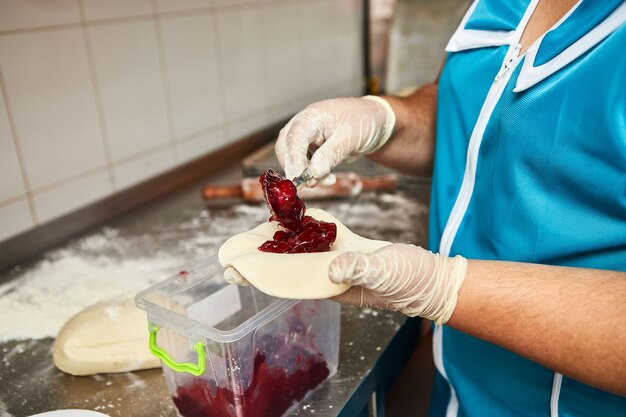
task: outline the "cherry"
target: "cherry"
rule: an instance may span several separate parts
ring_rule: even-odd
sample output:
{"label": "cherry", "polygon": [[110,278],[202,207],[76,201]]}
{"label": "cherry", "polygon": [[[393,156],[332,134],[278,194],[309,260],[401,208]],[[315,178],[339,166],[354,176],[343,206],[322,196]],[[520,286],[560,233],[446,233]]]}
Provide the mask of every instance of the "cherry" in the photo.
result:
{"label": "cherry", "polygon": [[265,199],[271,214],[271,220],[275,220],[288,229],[295,227],[301,222],[305,211],[305,206],[302,200],[298,197],[296,188],[292,181],[283,178],[273,170],[269,170],[260,176],[260,182],[263,189]]}
{"label": "cherry", "polygon": [[267,170],[260,178],[266,202],[271,214],[270,221],[276,221],[287,230],[276,231],[272,240],[268,240],[258,248],[262,251],[276,253],[300,253],[329,251],[336,238],[337,229],[335,224],[316,220],[310,216],[304,216],[305,206],[302,200],[298,197],[295,185],[290,181],[283,178],[273,170]]}

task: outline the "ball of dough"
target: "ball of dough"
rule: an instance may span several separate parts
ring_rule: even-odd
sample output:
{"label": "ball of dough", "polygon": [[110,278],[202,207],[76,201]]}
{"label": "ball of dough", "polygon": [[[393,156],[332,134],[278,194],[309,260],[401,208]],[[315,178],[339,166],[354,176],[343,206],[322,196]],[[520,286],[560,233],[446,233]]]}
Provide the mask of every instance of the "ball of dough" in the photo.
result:
{"label": "ball of dough", "polygon": [[219,261],[224,268],[232,266],[251,284],[264,293],[277,297],[299,299],[320,299],[338,295],[346,291],[350,286],[331,282],[328,276],[328,268],[333,259],[342,253],[350,251],[372,252],[390,244],[390,242],[368,239],[355,234],[332,215],[323,210],[311,208],[305,214],[322,221],[335,223],[337,227],[337,237],[330,251],[326,252],[286,254],[263,252],[257,249],[267,240],[271,240],[275,232],[280,229],[277,222],[264,223],[249,231],[233,236],[222,245],[218,254]]}
{"label": "ball of dough", "polygon": [[98,303],[83,310],[71,318],[60,330],[54,343],[53,356],[54,363],[61,371],[74,375],[90,375],[101,373],[123,372],[160,367],[160,361],[149,352],[148,344],[149,334],[146,313],[135,306],[132,299],[122,301],[111,301]]}

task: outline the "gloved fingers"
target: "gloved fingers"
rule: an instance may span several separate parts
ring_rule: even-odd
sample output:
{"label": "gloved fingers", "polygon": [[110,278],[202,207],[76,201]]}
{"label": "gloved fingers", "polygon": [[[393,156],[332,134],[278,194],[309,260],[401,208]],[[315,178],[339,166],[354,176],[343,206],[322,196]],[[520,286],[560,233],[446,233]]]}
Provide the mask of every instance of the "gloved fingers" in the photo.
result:
{"label": "gloved fingers", "polygon": [[376,289],[378,286],[386,277],[385,259],[375,253],[347,252],[336,257],[329,265],[329,277],[332,282],[353,285],[363,286],[369,289]]}
{"label": "gloved fingers", "polygon": [[388,303],[375,293],[361,286],[353,286],[343,293],[339,295],[329,298],[333,301],[343,304],[361,307],[388,308]]}
{"label": "gloved fingers", "polygon": [[311,145],[320,145],[324,142],[323,132],[324,120],[323,122],[324,113],[316,109],[305,109],[292,118],[280,132],[275,147],[277,158],[282,168],[284,169],[286,178],[292,179],[302,173],[309,165],[307,154],[308,150]]}
{"label": "gloved fingers", "polygon": [[[337,180],[336,176],[332,172],[322,178],[318,181],[321,185],[330,186],[335,184]],[[314,186],[314,183],[311,183],[310,186]],[[307,185],[309,184],[308,182]]]}
{"label": "gloved fingers", "polygon": [[335,130],[317,150],[312,155],[309,166],[310,171],[314,178],[320,179],[325,177],[331,172],[333,168],[340,164],[345,159],[352,155],[354,148],[352,133],[352,128],[347,125],[340,125]]}
{"label": "gloved fingers", "polygon": [[363,287],[355,286],[351,287],[345,292],[336,296],[331,297],[330,299],[336,302],[349,305],[360,306],[361,301],[362,297],[362,293],[365,289]]}
{"label": "gloved fingers", "polygon": [[231,284],[241,285],[242,286],[247,286],[251,284],[233,267],[227,267],[224,271],[223,276],[224,280]]}

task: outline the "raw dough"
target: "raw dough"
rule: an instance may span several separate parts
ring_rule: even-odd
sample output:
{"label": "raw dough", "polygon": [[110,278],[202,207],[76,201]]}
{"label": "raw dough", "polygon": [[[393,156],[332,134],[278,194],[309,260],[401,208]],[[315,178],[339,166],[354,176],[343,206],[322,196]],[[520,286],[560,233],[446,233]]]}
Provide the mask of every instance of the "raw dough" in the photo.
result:
{"label": "raw dough", "polygon": [[233,236],[222,245],[218,255],[221,265],[226,268],[232,266],[253,285],[266,294],[278,297],[300,299],[319,299],[338,295],[346,291],[350,286],[333,284],[328,277],[328,268],[332,260],[340,254],[350,251],[372,252],[390,244],[390,242],[366,239],[353,233],[333,216],[323,210],[310,208],[305,214],[319,220],[336,223],[337,227],[337,238],[330,251],[314,253],[282,254],[263,252],[257,248],[266,241],[272,239],[274,233],[280,228],[277,222],[266,222],[249,231]]}
{"label": "raw dough", "polygon": [[54,345],[53,356],[54,363],[60,370],[73,375],[91,375],[99,373],[122,372],[160,367],[160,361],[149,352],[148,344],[149,334],[146,313],[135,306],[133,300],[101,302],[83,310],[69,320],[59,332]]}

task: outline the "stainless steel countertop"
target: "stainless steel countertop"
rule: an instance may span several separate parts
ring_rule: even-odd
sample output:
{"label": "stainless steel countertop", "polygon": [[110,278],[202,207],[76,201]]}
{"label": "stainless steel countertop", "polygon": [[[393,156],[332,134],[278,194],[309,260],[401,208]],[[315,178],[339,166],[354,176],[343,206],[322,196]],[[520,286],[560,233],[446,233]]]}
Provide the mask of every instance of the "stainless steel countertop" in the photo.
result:
{"label": "stainless steel countertop", "polygon": [[[81,377],[67,375],[54,368],[51,353],[53,338],[0,341],[0,416],[20,417],[55,409],[75,408],[99,411],[112,417],[131,416],[169,417],[177,415],[160,370]],[[75,256],[95,256],[80,240],[114,230],[132,244],[120,249],[108,248],[120,261],[162,253],[179,256],[181,262],[177,269],[191,265],[216,252],[220,242],[229,236],[214,228],[209,239],[201,233],[216,224],[236,224],[242,231],[259,223],[258,216],[264,217],[263,207],[247,205],[235,200],[207,203],[200,199],[200,185],[204,183],[223,184],[236,182],[241,176],[239,168],[233,167],[215,174],[208,180],[193,184],[110,222],[105,228],[92,231],[0,276],[0,283],[19,280],[42,263],[63,255],[70,249]],[[339,371],[331,380],[306,399],[291,415],[296,416],[336,416],[374,367],[407,318],[399,314],[344,306],[342,310]],[[355,232],[371,238],[425,245],[429,184],[417,182],[404,183],[401,191],[383,194],[367,193],[351,200],[310,202],[309,206],[320,207],[333,213]]]}

